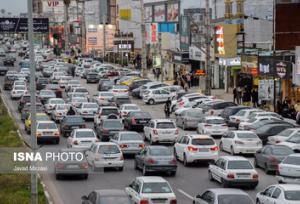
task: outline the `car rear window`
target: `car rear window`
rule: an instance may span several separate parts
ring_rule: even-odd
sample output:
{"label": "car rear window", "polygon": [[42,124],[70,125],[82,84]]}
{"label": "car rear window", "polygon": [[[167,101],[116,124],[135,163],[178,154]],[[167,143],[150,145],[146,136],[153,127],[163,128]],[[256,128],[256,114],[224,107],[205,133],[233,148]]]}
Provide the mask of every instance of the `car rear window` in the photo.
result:
{"label": "car rear window", "polygon": [[153,182],[149,183],[144,183],[143,186],[142,193],[148,194],[149,193],[172,193],[172,191],[169,185],[167,184],[169,183],[163,182]]}
{"label": "car rear window", "polygon": [[199,139],[192,139],[191,143],[193,144],[191,145],[214,145],[215,143],[213,139],[208,139],[210,138],[205,139],[201,139],[197,138]]}
{"label": "car rear window", "polygon": [[140,118],[151,118],[151,117],[150,113],[146,112],[131,112],[130,114],[133,116]]}
{"label": "car rear window", "polygon": [[139,134],[135,133],[122,133],[121,136],[120,140],[124,141],[137,140],[142,140],[142,138]]}
{"label": "car rear window", "polygon": [[206,119],[206,123],[211,124],[223,124],[226,122],[222,119]]}
{"label": "car rear window", "polygon": [[84,120],[80,117],[68,117],[67,115],[66,120],[66,122],[69,123],[84,123]]}
{"label": "car rear window", "polygon": [[253,168],[250,162],[248,161],[240,161],[236,160],[234,161],[229,161],[228,164],[228,169],[253,169]]}
{"label": "car rear window", "polygon": [[158,122],[156,126],[156,128],[161,129],[170,129],[175,128],[175,126],[173,122]]}
{"label": "car rear window", "polygon": [[227,194],[225,195],[219,195],[218,198],[218,204],[225,204],[238,203],[249,204],[253,204],[253,201],[248,197],[250,196],[242,195],[237,195]]}
{"label": "car rear window", "polygon": [[98,152],[101,154],[119,154],[120,152],[119,148],[115,145],[101,145],[99,148]]}
{"label": "car rear window", "polygon": [[116,108],[112,109],[102,109],[101,114],[102,115],[107,115],[114,114],[119,115],[119,113],[118,109],[114,109]]}
{"label": "car rear window", "polygon": [[93,131],[77,131],[76,134],[76,138],[89,138],[93,137],[94,139],[95,135]]}
{"label": "car rear window", "polygon": [[275,155],[289,155],[295,152],[290,148],[285,146],[279,147],[281,146],[277,146],[277,147],[272,148],[272,154]]}
{"label": "car rear window", "polygon": [[39,123],[37,129],[57,129],[57,127],[55,123]]}
{"label": "car rear window", "polygon": [[289,156],[285,159],[284,159],[282,163],[284,164],[299,165],[300,165],[300,157],[290,156]]}
{"label": "car rear window", "polygon": [[83,104],[83,108],[98,108],[98,105],[94,103],[91,103],[87,104]]}
{"label": "car rear window", "polygon": [[103,123],[103,127],[105,128],[107,128],[112,129],[110,128],[117,129],[122,129],[123,127],[123,125],[121,121],[119,120],[104,120]]}
{"label": "car rear window", "polygon": [[172,153],[169,149],[165,148],[152,148],[151,150],[150,148],[149,154],[153,156],[168,156],[172,155]]}
{"label": "car rear window", "polygon": [[258,138],[257,135],[256,135],[253,133],[236,133],[237,137],[241,139],[257,139]]}
{"label": "car rear window", "polygon": [[284,192],[284,196],[286,200],[296,201],[300,201],[300,190],[296,190],[292,191],[286,191]]}

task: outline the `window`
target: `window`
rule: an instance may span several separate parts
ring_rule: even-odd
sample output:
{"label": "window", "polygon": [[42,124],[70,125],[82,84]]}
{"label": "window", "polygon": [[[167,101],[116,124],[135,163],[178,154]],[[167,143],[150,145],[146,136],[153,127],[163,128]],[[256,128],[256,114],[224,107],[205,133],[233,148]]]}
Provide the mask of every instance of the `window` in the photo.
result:
{"label": "window", "polygon": [[287,137],[291,135],[291,134],[295,131],[290,129],[286,129],[277,134],[284,137]]}
{"label": "window", "polygon": [[150,183],[145,183],[143,184],[143,188],[142,193],[172,193],[172,191],[168,183],[164,182],[152,182]]}
{"label": "window", "polygon": [[273,193],[272,195],[272,199],[273,198],[277,199],[280,195],[281,194],[281,190],[278,188],[276,188]]}
{"label": "window", "polygon": [[93,192],[89,194],[88,199],[92,204],[96,204],[96,202],[97,196],[95,192]]}
{"label": "window", "polygon": [[156,128],[161,129],[171,129],[175,128],[175,126],[173,122],[159,122],[158,124],[157,122]]}
{"label": "window", "polygon": [[228,169],[253,169],[253,167],[249,161],[239,160],[241,161],[235,160],[233,161],[229,161],[228,164]]}
{"label": "window", "polygon": [[286,200],[296,201],[300,201],[300,192],[299,190],[296,190],[292,191],[285,191],[284,196]]}
{"label": "window", "polygon": [[225,170],[226,168],[226,161],[223,160],[222,162],[221,160],[220,167],[221,168]]}
{"label": "window", "polygon": [[202,196],[202,199],[208,203],[208,204],[212,204],[214,200],[214,198],[213,194],[209,191],[205,192]]}
{"label": "window", "polygon": [[172,154],[172,152],[167,148],[151,148],[149,152],[149,155],[156,156],[163,156],[161,155],[166,156],[171,156]]}
{"label": "window", "polygon": [[299,165],[300,165],[300,157],[293,156],[289,156],[285,159],[284,159],[282,163],[284,164]]}
{"label": "window", "polygon": [[271,155],[272,154],[271,149],[272,148],[267,148],[264,150],[264,154],[269,155]]}
{"label": "window", "polygon": [[276,187],[272,186],[268,188],[264,191],[264,195],[270,197],[271,197],[273,191],[274,191],[275,188]]}
{"label": "window", "polygon": [[213,139],[192,139],[192,144],[195,145],[214,145],[215,143]]}
{"label": "window", "polygon": [[133,187],[134,190],[139,193],[140,191],[140,183],[138,182],[133,183],[135,184]]}
{"label": "window", "polygon": [[251,204],[253,203],[250,197],[246,195],[228,195],[224,194],[226,195],[219,195],[218,198],[218,204],[227,204],[236,203]]}
{"label": "window", "polygon": [[100,145],[98,152],[101,154],[119,154],[120,152],[119,148],[115,145],[102,145],[101,147]]}
{"label": "window", "polygon": [[155,90],[154,92],[153,90],[153,94],[160,94],[160,91],[159,90]]}

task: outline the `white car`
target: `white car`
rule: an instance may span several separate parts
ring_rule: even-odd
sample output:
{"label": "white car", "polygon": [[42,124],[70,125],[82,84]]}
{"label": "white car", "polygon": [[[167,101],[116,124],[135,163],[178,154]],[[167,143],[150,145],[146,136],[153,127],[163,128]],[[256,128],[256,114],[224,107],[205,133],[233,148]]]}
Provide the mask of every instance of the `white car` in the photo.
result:
{"label": "white car", "polygon": [[300,132],[300,128],[289,128],[287,129],[286,129],[274,136],[272,136],[268,137],[268,144],[273,144],[273,145],[283,142],[287,140],[292,136],[296,134],[299,134]]}
{"label": "white car", "polygon": [[225,121],[222,117],[216,116],[205,116],[199,124],[198,122],[197,132],[201,134],[207,134],[213,136],[221,136],[225,134],[229,131],[229,129]]}
{"label": "white car", "polygon": [[51,114],[54,109],[55,109],[56,105],[64,105],[65,103],[65,101],[63,99],[59,98],[51,98],[46,102],[45,107],[45,109],[46,113]]}
{"label": "white car", "polygon": [[159,143],[164,142],[174,143],[177,139],[179,135],[179,131],[177,127],[176,126],[175,122],[169,119],[153,119],[155,120],[151,120],[145,127],[144,125],[144,130],[145,138],[150,141],[150,144],[156,143],[159,142]]}
{"label": "white car", "polygon": [[262,121],[269,120],[274,120],[278,119],[278,118],[271,116],[260,116],[256,117],[253,117],[248,120],[244,122],[240,122],[238,129],[240,130],[244,130],[246,129],[255,123]]}
{"label": "white car", "polygon": [[55,109],[52,111],[51,116],[54,121],[59,122],[66,116],[68,111],[69,111],[70,107],[71,106],[67,104],[63,104],[61,105],[56,105]]}
{"label": "white car", "polygon": [[56,81],[56,84],[61,76],[66,76],[66,73],[64,72],[53,72],[51,78],[49,79],[53,82],[51,83],[55,83]]}
{"label": "white car", "polygon": [[274,117],[279,119],[283,119],[284,118],[280,115],[274,112],[264,111],[260,112],[255,112],[250,114],[245,122],[251,119],[251,118],[264,117]]}
{"label": "white car", "polygon": [[276,184],[268,187],[263,191],[258,193],[256,196],[256,200],[258,204],[296,204],[300,203],[300,185],[292,184]]}
{"label": "white car", "polygon": [[277,172],[278,176],[277,176],[279,183],[291,183],[300,184],[300,153],[296,153],[294,154],[289,155],[278,165],[277,170]]}
{"label": "white car", "polygon": [[99,105],[98,107],[97,103],[87,102],[89,103],[81,103],[81,105],[76,109],[77,113],[81,115],[84,119],[93,119],[96,114],[97,116],[99,109]]}
{"label": "white car", "polygon": [[231,123],[240,124],[238,123],[243,122],[247,120],[248,120],[248,118],[251,113],[258,112],[262,112],[262,110],[260,109],[243,109],[239,111],[234,115],[230,116],[229,117],[230,124]]}
{"label": "white car", "polygon": [[87,161],[94,171],[99,169],[100,168],[104,168],[111,167],[116,168],[121,171],[123,170],[124,164],[124,158],[121,150],[119,146],[116,144],[112,142],[96,142],[91,145],[90,149],[86,151],[87,157]]}
{"label": "white car", "polygon": [[11,91],[11,98],[13,99],[17,99],[21,98],[25,93],[26,95],[28,91],[26,86],[22,85],[17,85],[13,87]]}
{"label": "white car", "polygon": [[246,158],[238,156],[222,156],[217,160],[216,160],[215,164],[210,164],[209,167],[208,172],[209,178],[211,181],[215,180],[220,183],[221,183],[223,188],[234,186],[243,186],[247,187],[254,188],[258,185],[258,174],[257,172],[251,163]]}
{"label": "white car", "polygon": [[203,95],[199,93],[190,93],[192,94],[187,94],[182,97],[178,100],[177,101],[176,105],[173,107],[171,107],[173,112],[174,111],[177,110],[177,109],[187,107],[185,108],[191,107],[191,103],[196,100],[203,99],[207,99],[207,96]]}
{"label": "white car", "polygon": [[65,86],[65,90],[68,91],[75,87],[80,87],[81,85],[79,80],[69,80]]}
{"label": "white car", "polygon": [[70,76],[62,76],[62,78],[61,76],[58,82],[58,83],[61,88],[65,88],[65,86],[69,83],[67,82],[73,78]]}
{"label": "white car", "polygon": [[21,80],[18,80],[14,81],[13,87],[18,86],[27,86],[27,85],[26,81]]}
{"label": "white car", "polygon": [[112,102],[112,100],[114,96],[112,92],[109,92],[102,91],[98,92],[98,94],[94,95],[94,101],[98,103],[99,106],[107,106],[111,104]]}
{"label": "white car", "polygon": [[88,103],[88,99],[85,97],[73,97],[70,102],[72,107],[74,108],[75,111],[82,103]]}
{"label": "white car", "polygon": [[215,141],[211,136],[207,135],[186,135],[182,137],[175,143],[174,148],[174,154],[176,158],[184,162],[184,166],[187,166],[191,163],[195,162],[199,162],[215,160],[218,158],[219,154],[219,150],[218,146]]}
{"label": "white car", "polygon": [[222,136],[220,143],[220,149],[224,151],[230,152],[232,155],[240,153],[247,154],[253,154],[255,153],[262,148],[262,142],[259,138],[254,132],[250,131],[232,131]]}
{"label": "white car", "polygon": [[291,148],[291,150],[292,148],[294,152],[299,153],[300,153],[300,133],[297,133],[293,135],[286,140],[280,143],[277,144],[279,145],[283,145]]}
{"label": "white car", "polygon": [[128,91],[128,86],[120,85],[114,85],[109,91],[113,93],[115,97],[116,96],[128,96],[129,92]]}
{"label": "white car", "polygon": [[162,88],[156,88],[158,89],[153,89],[145,90],[143,94],[143,101],[147,104],[153,105],[153,104],[161,102],[165,102],[169,99],[171,99],[174,95],[166,90]]}
{"label": "white car", "polygon": [[122,104],[120,107],[120,114],[122,118],[126,118],[129,113],[135,111],[141,111],[141,109],[135,104]]}
{"label": "white car", "polygon": [[151,204],[158,203],[157,201],[164,201],[159,203],[177,204],[177,201],[176,196],[173,191],[169,183],[164,178],[160,177],[149,176],[145,176],[143,177],[136,177],[134,181],[127,188],[126,186],[125,191],[128,195],[132,202],[132,203],[141,204]]}
{"label": "white car", "polygon": [[48,141],[55,142],[53,143],[59,144],[60,138],[60,133],[56,124],[52,121],[37,121],[36,131],[37,143]]}
{"label": "white car", "polygon": [[93,129],[83,128],[79,129],[74,129],[71,133],[67,140],[67,147],[70,148],[77,148],[88,149],[91,145],[92,143],[97,142],[99,141],[96,134]]}
{"label": "white car", "polygon": [[88,97],[89,95],[89,93],[87,89],[83,87],[72,87],[71,91],[67,93],[68,98],[69,97],[74,94],[79,93],[77,94],[82,94],[83,96]]}
{"label": "white car", "polygon": [[143,98],[144,92],[148,90],[155,89],[162,87],[168,86],[166,84],[158,82],[150,82],[146,84],[145,84],[140,87],[140,98]]}
{"label": "white car", "polygon": [[144,149],[145,145],[145,144],[142,137],[139,133],[131,131],[120,131],[113,136],[112,136],[110,141],[115,143],[118,144],[121,149],[123,154],[135,154],[139,152]]}

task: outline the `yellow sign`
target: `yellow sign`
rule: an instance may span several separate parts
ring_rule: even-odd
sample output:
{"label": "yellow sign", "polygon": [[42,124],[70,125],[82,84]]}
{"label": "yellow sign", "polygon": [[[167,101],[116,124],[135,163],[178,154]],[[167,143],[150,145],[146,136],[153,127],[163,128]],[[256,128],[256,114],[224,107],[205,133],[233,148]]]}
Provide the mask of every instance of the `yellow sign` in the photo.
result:
{"label": "yellow sign", "polygon": [[131,9],[120,9],[120,11],[119,9],[120,19],[125,20],[131,20]]}

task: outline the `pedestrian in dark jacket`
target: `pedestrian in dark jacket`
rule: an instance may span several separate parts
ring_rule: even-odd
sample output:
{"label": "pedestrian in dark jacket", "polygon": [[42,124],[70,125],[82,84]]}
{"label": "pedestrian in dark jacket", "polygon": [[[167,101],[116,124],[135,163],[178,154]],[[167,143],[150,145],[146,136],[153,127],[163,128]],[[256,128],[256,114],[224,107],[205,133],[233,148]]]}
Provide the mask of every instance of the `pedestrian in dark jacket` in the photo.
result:
{"label": "pedestrian in dark jacket", "polygon": [[245,90],[242,97],[243,103],[245,106],[249,106],[251,101],[251,91],[250,93],[249,89],[245,88]]}
{"label": "pedestrian in dark jacket", "polygon": [[75,115],[76,113],[73,108],[72,105],[67,113],[67,115]]}
{"label": "pedestrian in dark jacket", "polygon": [[237,96],[237,91],[236,87],[234,87],[233,92],[233,102],[236,103],[234,102],[238,103]]}
{"label": "pedestrian in dark jacket", "polygon": [[253,90],[251,96],[252,94],[252,99],[253,107],[257,107],[258,105],[258,93],[257,89],[255,89]]}
{"label": "pedestrian in dark jacket", "polygon": [[168,100],[166,102],[164,107],[165,117],[168,118],[170,117],[170,110],[171,104],[171,100],[169,97]]}

